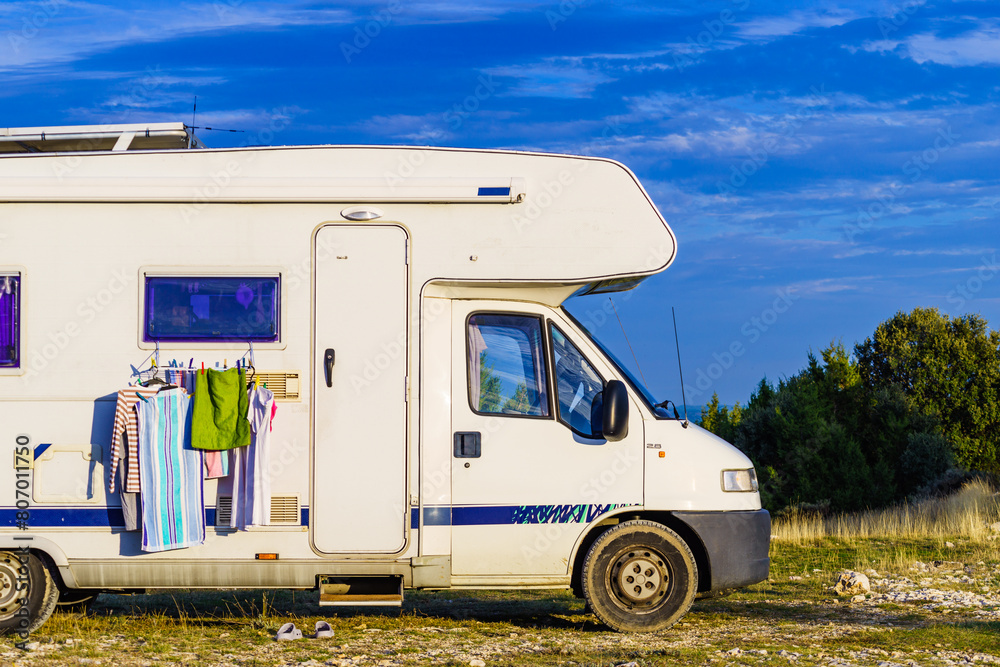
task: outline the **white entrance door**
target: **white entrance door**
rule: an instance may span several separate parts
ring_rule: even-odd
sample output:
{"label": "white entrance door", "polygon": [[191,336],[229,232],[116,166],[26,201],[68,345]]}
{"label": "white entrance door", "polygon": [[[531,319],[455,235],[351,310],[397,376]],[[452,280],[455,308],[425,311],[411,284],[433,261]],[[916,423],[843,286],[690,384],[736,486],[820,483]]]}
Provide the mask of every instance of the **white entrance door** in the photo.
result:
{"label": "white entrance door", "polygon": [[396,553],[405,546],[408,508],[406,483],[407,363],[407,237],[400,227],[384,225],[328,225],[317,232],[314,248],[315,286],[312,396],[313,400],[312,494],[310,524],[314,549],[322,553]]}

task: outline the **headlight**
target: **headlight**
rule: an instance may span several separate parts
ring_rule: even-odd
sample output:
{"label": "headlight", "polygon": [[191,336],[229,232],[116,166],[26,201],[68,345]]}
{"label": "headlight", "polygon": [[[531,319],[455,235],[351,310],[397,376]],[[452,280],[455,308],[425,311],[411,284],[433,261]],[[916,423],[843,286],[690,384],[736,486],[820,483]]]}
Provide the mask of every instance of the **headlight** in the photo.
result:
{"label": "headlight", "polygon": [[758,489],[758,483],[754,467],[749,469],[735,470],[722,470],[722,487],[725,492],[756,492]]}

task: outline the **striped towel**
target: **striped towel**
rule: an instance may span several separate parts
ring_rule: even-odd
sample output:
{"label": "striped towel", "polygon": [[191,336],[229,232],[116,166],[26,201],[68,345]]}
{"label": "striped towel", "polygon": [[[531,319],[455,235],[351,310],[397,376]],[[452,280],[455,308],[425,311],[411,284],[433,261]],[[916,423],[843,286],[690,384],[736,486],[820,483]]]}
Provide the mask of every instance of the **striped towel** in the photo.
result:
{"label": "striped towel", "polygon": [[139,454],[142,503],[142,551],[153,552],[190,547],[202,544],[205,539],[205,517],[203,491],[202,452],[191,449],[189,434],[189,413],[190,399],[182,388],[162,391],[139,405]]}

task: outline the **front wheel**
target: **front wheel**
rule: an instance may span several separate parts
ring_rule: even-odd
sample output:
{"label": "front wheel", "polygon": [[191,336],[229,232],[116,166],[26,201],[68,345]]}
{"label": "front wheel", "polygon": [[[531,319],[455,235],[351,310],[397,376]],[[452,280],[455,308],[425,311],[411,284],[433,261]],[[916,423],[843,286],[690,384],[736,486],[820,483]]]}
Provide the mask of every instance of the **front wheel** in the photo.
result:
{"label": "front wheel", "polygon": [[592,545],[583,564],[582,579],[584,596],[597,617],[608,626],[621,632],[652,632],[669,628],[690,609],[697,590],[698,575],[696,562],[689,547],[675,532],[660,524],[645,520],[635,520],[620,524],[601,535]]}
{"label": "front wheel", "polygon": [[47,567],[36,555],[19,555],[9,551],[0,551],[0,635],[22,632],[32,632],[40,627],[49,618],[56,606],[59,595],[58,587]]}

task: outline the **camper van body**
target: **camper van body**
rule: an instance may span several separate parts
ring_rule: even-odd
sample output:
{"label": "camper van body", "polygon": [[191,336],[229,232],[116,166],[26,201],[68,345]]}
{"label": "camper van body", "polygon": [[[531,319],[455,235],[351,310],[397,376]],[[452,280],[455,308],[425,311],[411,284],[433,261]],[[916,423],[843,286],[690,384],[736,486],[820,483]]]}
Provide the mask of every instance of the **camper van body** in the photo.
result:
{"label": "camper van body", "polygon": [[[347,146],[203,149],[182,124],[109,128],[38,128],[0,132],[0,281],[15,315],[6,319],[10,341],[0,371],[0,441],[12,465],[0,471],[0,576],[14,583],[30,569],[33,587],[48,586],[70,600],[91,592],[145,589],[281,588],[317,589],[323,604],[399,604],[403,589],[570,587],[587,597],[603,621],[624,631],[666,627],[686,611],[694,594],[742,586],[767,578],[769,517],[761,508],[751,462],[731,445],[653,405],[645,392],[560,304],[576,293],[627,289],[670,265],[675,255],[675,237],[632,173],[609,159],[501,151]],[[218,368],[249,363],[276,394],[269,467],[270,524],[238,530],[229,527],[230,500],[224,480],[204,480],[206,538],[200,546],[152,553],[141,549],[141,533],[124,530],[120,496],[108,486],[115,394],[153,365]],[[150,296],[157,281],[266,281],[273,286],[272,338],[150,335],[157,312]],[[509,359],[488,357],[504,376],[529,363],[519,401],[485,404],[483,379],[494,369],[478,356],[487,342],[492,351],[522,345]],[[590,425],[578,406],[583,386],[566,388],[560,365],[576,351],[603,386]],[[0,624],[16,630],[11,614],[48,615],[47,596],[10,593],[0,604]],[[623,566],[644,573],[633,592]],[[646,556],[623,555],[634,543]],[[665,613],[660,597],[678,609]]]}

